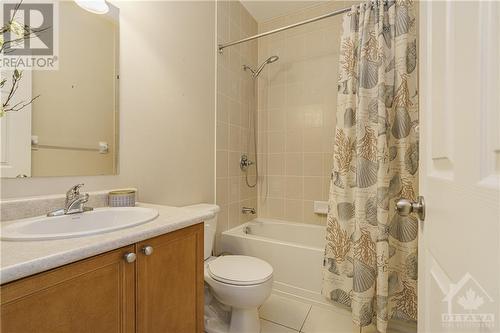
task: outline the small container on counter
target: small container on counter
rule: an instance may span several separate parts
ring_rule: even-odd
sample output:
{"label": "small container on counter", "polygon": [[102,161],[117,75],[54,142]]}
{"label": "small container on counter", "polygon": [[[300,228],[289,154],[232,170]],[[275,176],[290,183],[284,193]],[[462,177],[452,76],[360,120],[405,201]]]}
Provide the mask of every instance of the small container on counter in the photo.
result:
{"label": "small container on counter", "polygon": [[131,207],[135,206],[136,198],[136,190],[128,189],[124,190],[116,190],[109,192],[108,197],[108,203],[110,207]]}

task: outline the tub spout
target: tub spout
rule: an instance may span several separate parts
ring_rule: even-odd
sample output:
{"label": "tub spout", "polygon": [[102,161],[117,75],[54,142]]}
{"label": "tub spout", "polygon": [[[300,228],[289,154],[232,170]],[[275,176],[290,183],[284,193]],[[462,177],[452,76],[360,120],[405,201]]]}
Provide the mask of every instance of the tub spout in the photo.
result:
{"label": "tub spout", "polygon": [[255,208],[247,207],[242,207],[242,213],[245,214],[252,214],[252,215],[256,214],[256,212]]}

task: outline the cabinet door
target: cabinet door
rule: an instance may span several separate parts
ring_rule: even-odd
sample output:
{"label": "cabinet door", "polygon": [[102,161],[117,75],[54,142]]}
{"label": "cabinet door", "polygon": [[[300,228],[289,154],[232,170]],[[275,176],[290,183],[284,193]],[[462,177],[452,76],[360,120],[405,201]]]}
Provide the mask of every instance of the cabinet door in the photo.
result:
{"label": "cabinet door", "polygon": [[134,251],[134,245],[123,248],[16,281],[1,286],[1,333],[28,333],[33,332],[44,333],[113,332],[135,332],[135,291],[134,287],[135,269],[134,263],[127,263],[123,258],[125,253]]}
{"label": "cabinet door", "polygon": [[[203,257],[203,223],[195,225],[136,244],[138,256],[137,263],[137,325],[139,333],[196,333],[203,333],[203,298],[204,294]],[[144,254],[143,250],[147,245],[152,247],[153,253],[149,255]]]}

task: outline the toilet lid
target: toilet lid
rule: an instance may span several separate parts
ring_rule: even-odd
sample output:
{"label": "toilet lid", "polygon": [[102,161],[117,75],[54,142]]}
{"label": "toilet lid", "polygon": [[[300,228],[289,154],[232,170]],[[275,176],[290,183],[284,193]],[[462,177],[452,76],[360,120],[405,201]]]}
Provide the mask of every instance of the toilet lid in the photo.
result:
{"label": "toilet lid", "polygon": [[211,277],[216,280],[225,283],[237,285],[252,285],[261,283],[266,281],[272,276],[273,270],[272,266],[263,260],[254,257],[237,255],[228,255],[226,256],[222,256],[208,263],[208,271]]}

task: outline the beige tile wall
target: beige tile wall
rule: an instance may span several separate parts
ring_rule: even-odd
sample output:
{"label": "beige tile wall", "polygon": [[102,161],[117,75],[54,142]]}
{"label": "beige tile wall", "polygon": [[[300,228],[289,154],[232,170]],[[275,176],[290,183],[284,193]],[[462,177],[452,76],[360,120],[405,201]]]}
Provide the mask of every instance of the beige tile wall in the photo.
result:
{"label": "beige tile wall", "polygon": [[[242,206],[257,207],[257,189],[248,187],[245,182],[245,175],[239,168],[239,158],[244,153],[249,154],[251,160],[255,160],[252,143],[251,118],[256,109],[257,96],[251,76],[242,69],[243,63],[255,67],[257,62],[257,42],[250,42],[225,49],[222,55],[218,55],[217,62],[217,88],[216,165],[216,202],[222,208],[218,218],[218,225],[217,240],[221,232],[245,222],[254,217],[241,214]],[[239,1],[217,1],[217,36],[219,43],[237,39],[258,33],[257,23]],[[251,183],[255,182],[255,170],[252,166],[249,179]]]}
{"label": "beige tile wall", "polygon": [[[258,46],[259,63],[273,55],[279,55],[279,61],[267,66],[258,81],[259,152],[262,179],[258,205],[259,216],[283,219],[308,223],[324,224],[327,218],[313,213],[313,201],[318,200],[327,200],[332,159],[337,89],[337,72],[341,22],[341,15],[259,39]],[[337,1],[313,6],[266,22],[259,22],[259,32],[263,32],[349,6],[346,2]]]}

